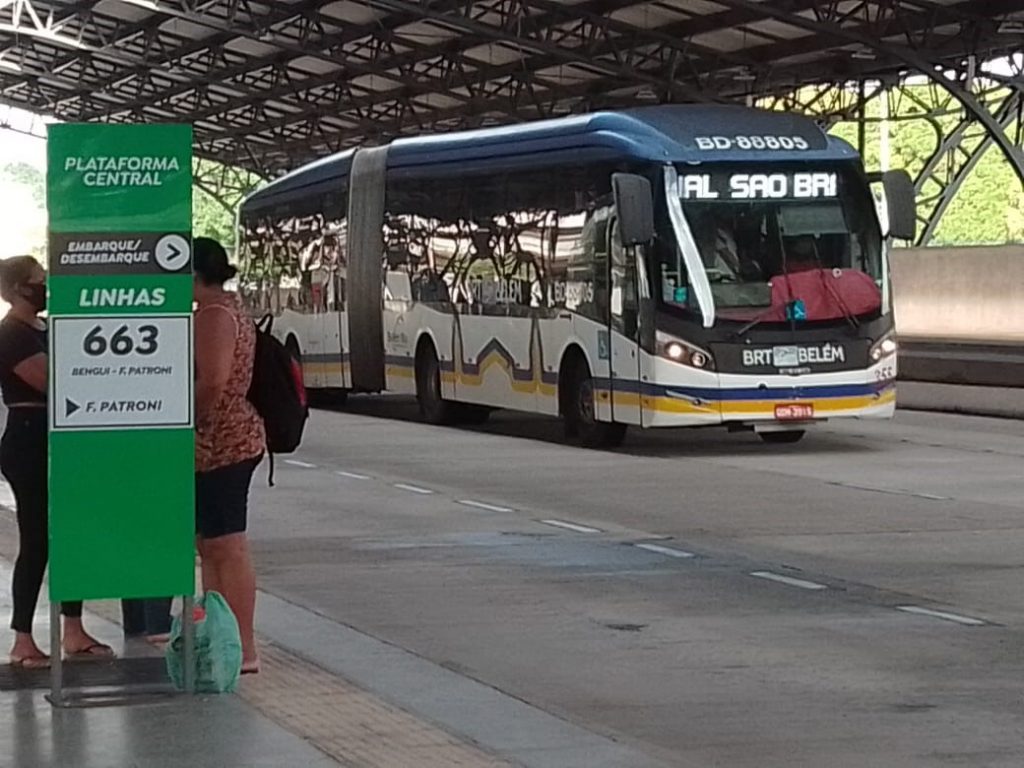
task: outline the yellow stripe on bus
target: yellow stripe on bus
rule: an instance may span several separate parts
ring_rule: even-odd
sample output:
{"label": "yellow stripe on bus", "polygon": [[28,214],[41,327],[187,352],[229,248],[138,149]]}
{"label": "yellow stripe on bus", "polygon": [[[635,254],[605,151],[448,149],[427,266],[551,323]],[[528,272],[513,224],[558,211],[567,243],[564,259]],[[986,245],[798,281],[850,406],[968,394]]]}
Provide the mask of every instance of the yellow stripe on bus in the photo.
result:
{"label": "yellow stripe on bus", "polygon": [[348,368],[348,364],[337,362],[302,362],[302,369],[304,374],[344,373]]}
{"label": "yellow stripe on bus", "polygon": [[[624,407],[642,407],[646,410],[664,413],[706,415],[721,412],[723,417],[739,417],[762,416],[774,418],[775,407],[780,404],[790,402],[806,403],[812,406],[816,415],[859,410],[891,404],[897,399],[894,391],[889,391],[878,396],[872,395],[845,398],[782,400],[724,401],[700,405],[676,398],[641,396],[635,393],[614,393],[613,401],[615,406]],[[602,390],[597,394],[603,401],[608,399],[607,390]]]}
{"label": "yellow stripe on bus", "polygon": [[527,381],[517,381],[514,377],[513,369],[506,359],[496,352],[491,351],[485,358],[477,374],[470,374],[462,372],[458,375],[457,383],[462,386],[475,387],[483,386],[486,372],[495,366],[505,373],[513,390],[521,394],[530,394],[539,393],[546,396],[552,397],[557,394],[557,386],[543,382],[536,377]]}

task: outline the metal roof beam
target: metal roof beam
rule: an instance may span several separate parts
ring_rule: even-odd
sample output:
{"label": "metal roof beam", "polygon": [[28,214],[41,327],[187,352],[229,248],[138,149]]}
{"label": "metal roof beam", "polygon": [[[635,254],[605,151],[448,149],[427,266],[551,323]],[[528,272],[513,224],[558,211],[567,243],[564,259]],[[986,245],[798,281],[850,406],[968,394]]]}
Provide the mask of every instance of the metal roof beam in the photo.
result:
{"label": "metal roof beam", "polygon": [[[626,68],[598,61],[582,61],[570,51],[548,42],[539,35],[532,37],[523,37],[503,28],[464,16],[459,16],[448,13],[437,14],[412,2],[405,0],[364,0],[365,4],[378,8],[398,12],[417,12],[423,19],[460,33],[466,33],[509,44],[513,47],[547,55],[564,63],[591,69],[607,75],[620,76],[631,74],[645,82],[660,84],[641,73],[631,72]],[[709,95],[689,85],[672,83],[668,86],[675,95],[700,100],[707,100]]]}
{"label": "metal roof beam", "polygon": [[[887,54],[934,80],[948,90],[972,114],[988,129],[1014,169],[1020,180],[1024,185],[1024,152],[1009,139],[999,122],[962,84],[937,69],[935,63],[923,58],[916,50],[883,42],[871,36],[858,31],[850,30],[764,7],[764,3],[757,3],[750,0],[714,0],[721,4],[737,8],[761,8],[771,16],[790,25],[862,45]],[[1002,0],[972,0],[971,7],[975,12],[982,7],[998,7],[1001,13],[1005,13],[1009,3]]]}
{"label": "metal roof beam", "polygon": [[[987,131],[980,137],[971,137],[970,132],[978,127],[978,123],[968,115],[939,144],[915,183],[922,225],[917,242],[918,246],[927,246],[935,234],[946,211],[955,198],[962,185],[994,142],[991,132]],[[1009,91],[1004,101],[993,114],[1004,130],[1010,128],[1020,117],[1024,104],[1024,94],[1020,91]]]}
{"label": "metal roof beam", "polygon": [[[310,113],[302,107],[310,100],[304,95],[336,83],[339,77],[379,75],[387,79],[397,79],[390,71],[397,69],[406,73],[403,82],[406,96],[441,92],[458,99],[460,95],[450,92],[452,83],[428,77],[415,79],[410,75],[419,65],[434,66],[457,63],[470,70],[482,70],[482,63],[471,60],[452,49],[452,40],[433,46],[427,46],[397,34],[384,36],[379,34],[362,47],[383,50],[387,44],[409,50],[396,53],[393,49],[390,56],[374,53],[364,62],[356,58],[361,49],[347,48],[338,35],[327,35],[310,44],[310,48],[320,49],[322,53],[302,53],[337,65],[346,71],[299,78],[290,78],[269,90],[256,89],[248,81],[255,70],[252,65],[243,65],[206,75],[225,87],[240,91],[236,97],[225,102],[221,107],[226,111],[242,106],[252,98],[282,100],[287,97],[297,96],[301,101],[291,103],[299,106],[299,118],[306,118]],[[394,26],[404,25],[422,17],[418,15],[401,14],[387,17],[389,24],[394,20]],[[188,92],[188,87],[164,93],[158,100],[171,99]],[[580,6],[609,7],[609,0],[592,0]],[[274,54],[261,60],[263,69],[280,59],[280,54]],[[462,50],[474,44],[475,40],[464,38],[457,40]],[[618,6],[639,4],[642,0],[618,0]],[[130,108],[146,106],[146,102],[135,101],[130,104]],[[474,82],[464,77],[462,85]]]}
{"label": "metal roof beam", "polygon": [[[385,23],[379,21],[369,24],[348,26],[336,33],[326,34],[315,32],[325,22],[337,27],[342,22],[332,19],[318,20],[320,0],[305,0],[305,2],[284,6],[289,11],[280,20],[261,19],[259,24],[230,24],[192,12],[184,12],[161,6],[161,12],[176,18],[181,18],[215,31],[212,48],[234,39],[247,38],[276,49],[268,56],[250,57],[243,61],[226,65],[219,70],[211,68],[201,73],[192,73],[206,83],[215,83],[227,89],[233,86],[229,81],[232,77],[242,77],[255,71],[273,66],[285,66],[288,61],[300,58],[318,59],[329,64],[340,64],[339,60],[328,52],[329,48],[346,46],[361,39],[388,33],[393,26],[408,23],[412,18],[396,18]],[[169,100],[188,92],[189,87],[147,95],[148,101]],[[175,52],[172,57],[179,66],[184,58]],[[254,90],[248,92],[249,97],[263,97],[261,92]],[[132,107],[145,106],[147,102],[137,102]],[[176,0],[181,4],[188,0]]]}
{"label": "metal roof beam", "polygon": [[[769,64],[776,59],[797,52],[805,52],[826,49],[833,41],[826,36],[816,36],[811,44],[805,39],[790,43],[778,43],[757,47],[758,56],[749,56],[750,60]],[[529,70],[541,69],[554,63],[550,60],[539,61],[534,57],[522,63],[516,62],[496,70],[492,69],[487,74],[491,76],[502,75],[512,75],[524,69]],[[677,65],[678,60],[670,58],[671,53],[662,50],[653,54],[647,54],[653,57],[661,53],[665,59],[670,59],[670,65],[665,65],[663,74],[659,73],[656,80],[659,84],[678,77]],[[593,62],[593,55],[608,50],[614,50],[615,44],[621,45],[621,40],[607,43],[596,34],[589,35],[597,44],[588,51]],[[265,125],[253,126],[259,130],[280,128],[287,124],[290,117],[283,115],[277,119]],[[696,71],[703,74],[711,73],[717,69],[715,63],[706,61]],[[545,0],[529,0],[530,3],[547,9],[551,4]],[[304,110],[296,116],[296,120],[305,120],[313,113],[309,110]],[[594,88],[611,87],[618,83],[602,80]],[[912,28],[911,20],[921,25],[927,22],[918,16],[915,20],[903,19]],[[754,10],[746,10],[743,19],[749,20],[755,16]],[[382,135],[387,135],[395,130],[389,126],[381,130]],[[850,75],[856,74],[853,69],[846,67],[845,74]],[[446,119],[447,113],[434,115],[439,119]],[[619,56],[636,54],[635,50],[625,54],[617,52]],[[631,62],[631,70],[636,71],[637,62]],[[576,6],[566,9],[567,13],[575,10]],[[735,21],[741,20],[734,15],[729,19]],[[702,29],[710,27],[705,20]],[[485,109],[490,105],[480,105],[479,109]],[[804,4],[799,4],[795,7],[804,8]],[[682,23],[671,26],[679,27]],[[720,22],[726,21],[720,18]]]}
{"label": "metal roof beam", "polygon": [[[149,67],[173,66],[180,67],[186,58],[208,50],[215,50],[239,36],[235,31],[224,31],[206,38],[190,40],[173,36],[165,32],[154,34],[166,21],[166,17],[159,13],[154,12],[142,23],[140,31],[144,33],[146,38],[143,44],[142,59]],[[108,78],[88,83],[81,91],[99,92],[145,75],[140,68],[127,72],[122,72]],[[278,3],[268,3],[269,11],[255,26],[273,25],[285,22],[296,15],[295,6]],[[164,0],[165,6],[176,3],[180,6],[200,6],[191,0]],[[222,0],[227,6],[238,6],[237,0]],[[116,44],[124,44],[135,35],[128,35]],[[77,99],[78,93],[67,100]]]}
{"label": "metal roof beam", "polygon": [[[561,52],[557,57],[549,56],[533,57],[480,71],[481,79],[475,83],[465,78],[461,87],[478,90],[488,81],[492,82],[499,78],[514,78],[525,72],[535,71],[568,61],[584,66],[601,64],[605,72],[609,68],[598,56],[612,54],[617,61],[613,62],[613,70],[618,72],[620,80],[624,75],[623,68],[630,73],[630,79],[638,79],[660,90],[670,90],[680,77],[680,51],[686,51],[688,44],[668,35],[636,30],[620,22],[612,22],[590,11],[596,4],[588,3],[549,13],[542,24],[533,25],[531,30],[520,30],[515,42],[528,41],[548,36],[551,44],[559,44]],[[406,84],[394,94],[387,93],[385,98],[408,97],[413,94],[436,92],[460,99],[459,94],[451,92],[451,83],[444,83],[440,86],[428,83]],[[672,59],[672,77],[650,77],[638,65],[656,60],[659,55],[663,59]],[[566,21],[565,13],[572,11],[583,26],[577,30],[548,30],[547,23]],[[288,123],[289,115],[284,115],[268,123],[254,126],[254,130],[276,129]],[[658,44],[658,51],[653,53],[640,50],[635,45],[637,40]],[[717,14],[718,24],[741,20],[737,14]],[[571,37],[588,45],[585,52],[563,43]],[[316,112],[307,107],[295,113],[295,120],[305,120]],[[487,107],[475,98],[466,100],[478,110]],[[557,4],[542,2],[537,6],[547,13]],[[634,31],[628,45],[623,45],[627,30]],[[281,98],[282,93],[276,91],[266,94],[268,98]],[[700,100],[714,100],[702,91]],[[694,50],[704,52],[708,50],[697,45]],[[736,63],[737,58],[726,56],[726,60]],[[380,65],[382,69],[391,63],[385,60]],[[618,36],[608,36],[611,30],[618,32]],[[742,19],[749,19],[753,14],[743,14]],[[712,72],[714,67],[704,67],[705,72]],[[619,6],[637,4],[619,2]],[[537,4],[537,0],[529,0],[530,5]],[[685,58],[693,58],[693,50]],[[637,73],[643,74],[643,78],[637,78]],[[512,43],[503,36],[502,41]],[[672,46],[663,44],[671,40]],[[564,37],[559,39],[556,32]]]}

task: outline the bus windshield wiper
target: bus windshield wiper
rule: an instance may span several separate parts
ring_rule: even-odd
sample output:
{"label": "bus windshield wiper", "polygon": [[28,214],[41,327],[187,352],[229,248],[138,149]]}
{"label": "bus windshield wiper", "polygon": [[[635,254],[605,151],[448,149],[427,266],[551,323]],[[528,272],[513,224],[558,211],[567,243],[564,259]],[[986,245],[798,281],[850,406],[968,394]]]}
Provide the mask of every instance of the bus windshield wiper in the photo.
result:
{"label": "bus windshield wiper", "polygon": [[825,268],[819,253],[816,242],[812,240],[811,244],[813,249],[814,256],[818,266],[818,270],[822,286],[826,293],[832,297],[842,312],[846,321],[854,332],[860,329],[860,324],[855,315],[843,299],[836,288],[828,280],[825,273]]}
{"label": "bus windshield wiper", "polygon": [[[761,313],[745,325],[736,331],[733,335],[733,339],[738,339],[744,336],[755,327],[763,322],[777,309],[774,306],[769,309]],[[788,303],[786,307],[790,307]]]}

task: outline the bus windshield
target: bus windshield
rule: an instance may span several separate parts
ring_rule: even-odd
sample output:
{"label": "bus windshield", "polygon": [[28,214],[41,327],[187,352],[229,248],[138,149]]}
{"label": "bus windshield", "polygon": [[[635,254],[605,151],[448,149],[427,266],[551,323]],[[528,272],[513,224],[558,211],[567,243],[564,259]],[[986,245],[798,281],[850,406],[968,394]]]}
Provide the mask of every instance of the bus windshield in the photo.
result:
{"label": "bus windshield", "polygon": [[[867,187],[857,176],[832,169],[791,169],[761,173],[680,171],[678,190],[687,223],[712,291],[717,316],[725,321],[774,320],[801,319],[809,322],[870,314],[881,309],[883,266],[881,237]],[[661,250],[662,302],[670,307],[693,308],[693,290],[689,290],[680,248]]]}

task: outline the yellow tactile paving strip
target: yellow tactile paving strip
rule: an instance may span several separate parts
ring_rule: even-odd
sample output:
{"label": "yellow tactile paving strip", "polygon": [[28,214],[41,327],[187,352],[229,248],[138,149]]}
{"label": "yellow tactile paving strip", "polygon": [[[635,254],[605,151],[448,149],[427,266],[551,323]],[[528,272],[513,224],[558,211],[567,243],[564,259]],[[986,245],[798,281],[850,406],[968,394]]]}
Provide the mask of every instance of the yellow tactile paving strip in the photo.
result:
{"label": "yellow tactile paving strip", "polygon": [[[260,642],[261,673],[244,677],[239,690],[240,697],[271,720],[305,739],[346,768],[512,768],[512,764],[489,755],[480,749],[462,741],[439,728],[385,702],[360,688],[264,639]],[[11,557],[14,551],[13,514],[0,508],[0,532],[9,535],[0,535],[0,555]],[[119,625],[121,619],[118,601],[93,601],[87,604],[90,612]]]}
{"label": "yellow tactile paving strip", "polygon": [[347,768],[509,768],[510,764],[497,759],[430,724],[385,703],[376,697],[279,647],[263,643],[261,647],[261,674],[243,678],[239,693],[245,701],[275,722],[302,737]]}

